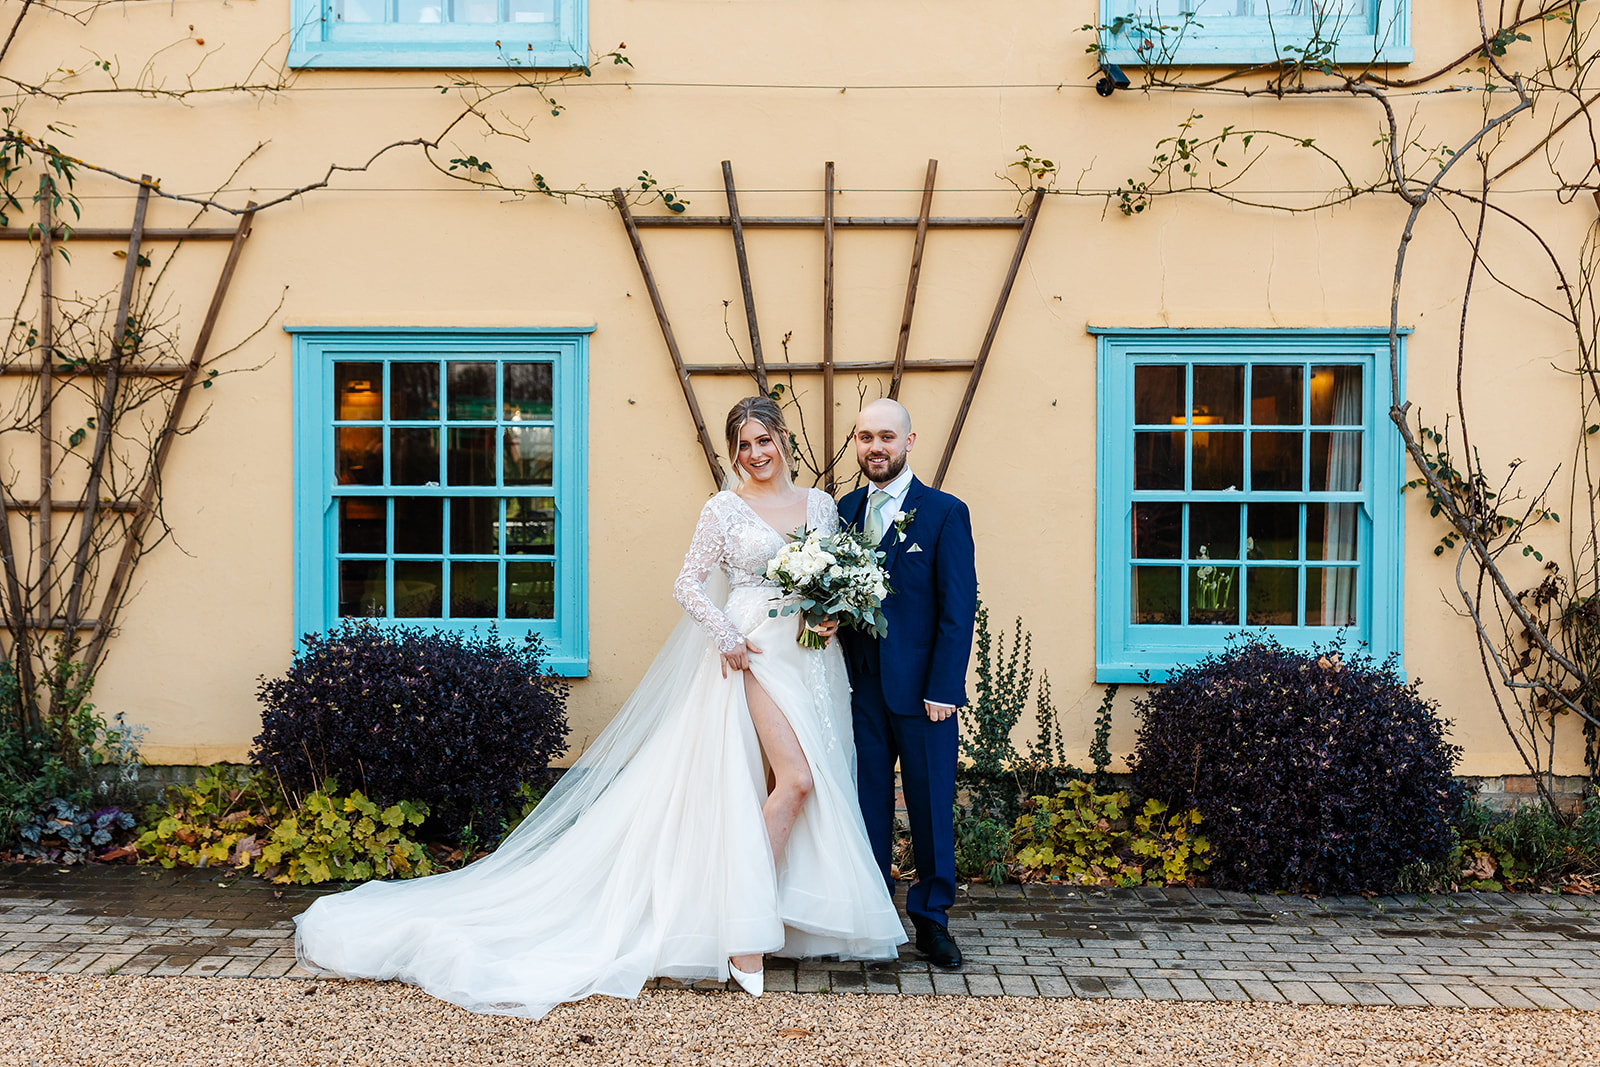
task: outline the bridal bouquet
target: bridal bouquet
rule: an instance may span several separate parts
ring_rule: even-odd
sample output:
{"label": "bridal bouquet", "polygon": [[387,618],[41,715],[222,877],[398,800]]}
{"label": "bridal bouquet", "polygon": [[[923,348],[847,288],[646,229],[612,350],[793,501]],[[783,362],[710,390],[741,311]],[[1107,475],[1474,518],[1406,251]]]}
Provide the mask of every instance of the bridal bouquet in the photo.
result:
{"label": "bridal bouquet", "polygon": [[803,529],[796,531],[796,540],[786,545],[767,565],[766,577],[779,583],[785,593],[799,597],[798,602],[768,611],[771,617],[801,612],[798,644],[809,649],[822,649],[827,643],[812,627],[835,615],[842,624],[883,637],[887,631],[887,622],[880,605],[890,591],[881,561],[884,554],[868,543],[863,534],[850,528],[829,536]]}

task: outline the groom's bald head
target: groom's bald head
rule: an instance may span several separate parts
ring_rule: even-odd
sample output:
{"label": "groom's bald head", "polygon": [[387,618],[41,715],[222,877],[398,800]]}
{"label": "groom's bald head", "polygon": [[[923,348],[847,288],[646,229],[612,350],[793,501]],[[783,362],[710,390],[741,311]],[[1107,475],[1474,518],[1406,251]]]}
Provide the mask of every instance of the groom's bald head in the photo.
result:
{"label": "groom's bald head", "polygon": [[864,474],[874,483],[881,486],[893,481],[905,467],[908,453],[914,444],[915,434],[912,430],[909,412],[895,400],[882,398],[865,405],[858,415],[853,435],[859,464]]}
{"label": "groom's bald head", "polygon": [[869,424],[875,428],[881,426],[892,426],[901,437],[911,434],[911,418],[906,408],[895,400],[888,398],[881,398],[868,403],[863,407],[857,421],[857,430],[861,429],[864,424]]}

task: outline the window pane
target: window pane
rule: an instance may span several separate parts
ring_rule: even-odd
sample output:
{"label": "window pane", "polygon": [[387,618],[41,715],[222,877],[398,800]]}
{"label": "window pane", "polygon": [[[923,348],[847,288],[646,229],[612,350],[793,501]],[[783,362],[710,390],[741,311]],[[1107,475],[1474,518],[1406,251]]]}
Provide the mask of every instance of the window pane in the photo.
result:
{"label": "window pane", "polygon": [[443,518],[442,501],[437,498],[401,498],[394,499],[394,520],[395,524],[394,551],[400,554],[430,554],[443,552]]}
{"label": "window pane", "polygon": [[1248,625],[1269,626],[1297,626],[1299,570],[1293,567],[1252,567],[1247,569],[1246,621]]}
{"label": "window pane", "polygon": [[1204,625],[1238,624],[1238,568],[1203,565],[1189,568],[1189,624]]}
{"label": "window pane", "polygon": [[1306,505],[1306,522],[1307,560],[1356,560],[1358,505],[1353,503],[1333,504],[1314,503]]}
{"label": "window pane", "polygon": [[494,445],[495,432],[493,428],[453,429],[448,430],[448,482],[452,485],[491,486],[496,484]]}
{"label": "window pane", "polygon": [[1148,490],[1183,489],[1183,431],[1173,432],[1141,432],[1135,434],[1135,469],[1134,488]]}
{"label": "window pane", "polygon": [[1308,568],[1306,572],[1306,625],[1341,626],[1354,625],[1357,570],[1353,567],[1336,568]]}
{"label": "window pane", "polygon": [[1243,488],[1243,432],[1196,431],[1193,435],[1192,486],[1193,490],[1231,490]]}
{"label": "window pane", "polygon": [[556,21],[555,0],[509,0],[509,21],[519,23],[549,23]]}
{"label": "window pane", "polygon": [[1195,424],[1243,424],[1243,397],[1244,367],[1239,365],[1195,365],[1194,370],[1194,389],[1192,417]]}
{"label": "window pane", "polygon": [[1317,432],[1311,434],[1311,491],[1359,491],[1362,487],[1361,431],[1342,431],[1329,433]]}
{"label": "window pane", "polygon": [[443,22],[443,0],[398,0],[398,22],[408,24],[438,24]]}
{"label": "window pane", "polygon": [[495,363],[451,362],[448,366],[448,417],[452,420],[491,420],[495,418]]}
{"label": "window pane", "polygon": [[505,429],[505,452],[504,485],[533,485],[548,486],[552,484],[553,444],[553,429],[548,427],[520,427]]}
{"label": "window pane", "polygon": [[1239,556],[1240,507],[1236,504],[1194,504],[1189,506],[1189,555],[1191,559],[1214,559],[1237,560]]}
{"label": "window pane", "polygon": [[397,420],[431,420],[439,417],[439,368],[437,362],[419,363],[396,362],[390,365],[390,418]]}
{"label": "window pane", "polygon": [[1252,379],[1251,421],[1256,424],[1299,425],[1302,420],[1303,368],[1299,366],[1261,365],[1253,368]]}
{"label": "window pane", "polygon": [[386,0],[334,0],[335,20],[350,23],[380,23],[385,21]]}
{"label": "window pane", "polygon": [[1140,424],[1180,424],[1184,421],[1185,391],[1185,366],[1138,365],[1135,369],[1135,423]]}
{"label": "window pane", "polygon": [[1132,568],[1133,623],[1151,625],[1175,625],[1180,623],[1179,584],[1180,569],[1175,567],[1151,567],[1137,566]]}
{"label": "window pane", "polygon": [[387,502],[385,498],[340,498],[338,502],[338,550],[343,553],[386,553]]}
{"label": "window pane", "polygon": [[335,431],[336,459],[336,474],[338,483],[344,485],[381,485],[383,474],[383,431],[381,427],[337,427]]}
{"label": "window pane", "polygon": [[495,562],[471,562],[453,561],[451,567],[451,616],[457,618],[492,618],[498,616],[498,576],[499,564]]}
{"label": "window pane", "polygon": [[1313,366],[1311,381],[1311,423],[1319,425],[1359,425],[1363,424],[1362,397],[1362,367],[1337,365],[1333,366]]}
{"label": "window pane", "polygon": [[552,395],[553,369],[551,363],[504,363],[503,418],[509,421],[552,418]]}
{"label": "window pane", "polygon": [[499,550],[497,532],[500,502],[498,498],[478,497],[474,498],[451,498],[451,533],[450,550],[452,554],[496,554]]}
{"label": "window pane", "polygon": [[1247,559],[1292,560],[1299,558],[1299,522],[1301,505],[1294,503],[1252,503],[1248,509],[1248,526]]}
{"label": "window pane", "polygon": [[412,428],[396,427],[391,430],[391,485],[417,485],[438,484],[440,478],[439,463],[438,430],[431,428]]}
{"label": "window pane", "polygon": [[1182,536],[1182,505],[1174,503],[1143,503],[1133,505],[1132,532],[1133,554],[1136,558],[1175,559],[1180,557]]}
{"label": "window pane", "polygon": [[344,617],[384,616],[386,610],[385,579],[385,561],[345,561],[339,562],[339,616]]}
{"label": "window pane", "polygon": [[499,21],[498,0],[454,0],[452,6],[454,23],[477,24],[495,23]]}
{"label": "window pane", "polygon": [[383,363],[334,363],[333,368],[333,398],[334,418],[339,420],[352,419],[375,422],[383,417]]}
{"label": "window pane", "polygon": [[1251,440],[1251,488],[1255,491],[1300,491],[1304,488],[1303,473],[1303,434],[1296,432],[1255,432]]}
{"label": "window pane", "polygon": [[415,618],[419,617],[436,618],[442,617],[442,564],[437,561],[395,561],[394,566],[394,616],[399,617]]}
{"label": "window pane", "polygon": [[505,502],[506,514],[504,551],[509,554],[522,554],[526,553],[547,554],[553,553],[555,548],[555,503],[553,498],[545,497],[528,498],[507,498]]}
{"label": "window pane", "polygon": [[506,618],[554,619],[555,587],[554,564],[549,562],[516,561],[506,563],[507,594],[506,599]]}

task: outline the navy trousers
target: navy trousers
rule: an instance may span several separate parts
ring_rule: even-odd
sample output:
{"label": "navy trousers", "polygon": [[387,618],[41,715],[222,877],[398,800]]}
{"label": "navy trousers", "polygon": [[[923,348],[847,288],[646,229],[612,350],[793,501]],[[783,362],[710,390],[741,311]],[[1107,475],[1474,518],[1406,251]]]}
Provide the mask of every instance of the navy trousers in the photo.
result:
{"label": "navy trousers", "polygon": [[907,893],[907,915],[946,926],[946,911],[955,902],[956,876],[953,831],[953,809],[958,750],[958,723],[955,714],[935,724],[924,715],[904,716],[891,713],[883,698],[878,674],[859,678],[851,701],[858,766],[858,793],[868,837],[892,895],[895,882],[890,875],[895,807],[893,770],[898,759],[916,863],[917,880]]}

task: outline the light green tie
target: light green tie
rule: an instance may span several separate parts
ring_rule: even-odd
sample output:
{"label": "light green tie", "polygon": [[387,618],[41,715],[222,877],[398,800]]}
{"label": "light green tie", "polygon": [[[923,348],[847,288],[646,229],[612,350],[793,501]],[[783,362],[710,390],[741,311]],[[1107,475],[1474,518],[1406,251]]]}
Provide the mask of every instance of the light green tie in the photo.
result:
{"label": "light green tie", "polygon": [[866,527],[866,535],[870,544],[877,545],[882,539],[884,532],[884,524],[882,509],[891,499],[890,494],[882,490],[874,490],[869,499],[869,506]]}

